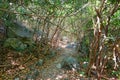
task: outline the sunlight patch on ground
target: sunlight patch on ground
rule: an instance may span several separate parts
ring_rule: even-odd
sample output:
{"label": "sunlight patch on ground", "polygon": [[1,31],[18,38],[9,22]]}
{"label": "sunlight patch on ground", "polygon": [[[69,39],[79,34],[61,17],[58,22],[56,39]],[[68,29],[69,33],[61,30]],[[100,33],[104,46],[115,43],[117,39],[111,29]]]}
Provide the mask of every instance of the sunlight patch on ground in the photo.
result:
{"label": "sunlight patch on ground", "polygon": [[63,75],[57,75],[56,80],[62,79],[63,77]]}

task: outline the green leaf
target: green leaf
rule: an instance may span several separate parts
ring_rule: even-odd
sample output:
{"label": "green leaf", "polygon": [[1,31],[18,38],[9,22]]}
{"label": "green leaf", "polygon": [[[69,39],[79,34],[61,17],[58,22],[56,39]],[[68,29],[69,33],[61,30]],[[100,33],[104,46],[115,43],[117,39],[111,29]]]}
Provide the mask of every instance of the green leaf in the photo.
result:
{"label": "green leaf", "polygon": [[9,47],[17,51],[24,51],[27,47],[27,45],[22,43],[21,41],[15,38],[8,38],[4,43],[4,47]]}

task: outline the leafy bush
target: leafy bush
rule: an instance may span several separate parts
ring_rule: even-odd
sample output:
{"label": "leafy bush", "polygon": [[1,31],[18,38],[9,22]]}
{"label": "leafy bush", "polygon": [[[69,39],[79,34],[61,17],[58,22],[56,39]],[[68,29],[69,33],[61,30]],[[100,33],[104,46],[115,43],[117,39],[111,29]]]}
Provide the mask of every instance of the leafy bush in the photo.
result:
{"label": "leafy bush", "polygon": [[4,43],[4,47],[10,48],[15,50],[18,51],[22,51],[26,49],[27,47],[27,45],[21,42],[19,39],[15,38],[10,38],[6,39]]}
{"label": "leafy bush", "polygon": [[77,48],[78,52],[82,52],[80,53],[84,54],[88,55],[89,53],[89,47],[90,41],[89,37],[91,36],[85,36],[81,39],[83,40],[78,44]]}

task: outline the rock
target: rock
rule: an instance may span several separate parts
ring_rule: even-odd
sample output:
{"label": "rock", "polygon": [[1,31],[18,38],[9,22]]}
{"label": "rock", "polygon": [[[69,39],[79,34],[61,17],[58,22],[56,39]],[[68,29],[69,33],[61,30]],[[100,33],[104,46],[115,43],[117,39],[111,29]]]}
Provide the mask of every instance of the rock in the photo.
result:
{"label": "rock", "polygon": [[51,53],[47,54],[47,58],[49,59],[54,57],[55,55],[56,57],[56,52],[53,50],[48,51]]}
{"label": "rock", "polygon": [[26,25],[19,21],[15,21],[11,24],[14,26],[9,26],[8,28],[8,32],[7,33],[8,37],[14,37],[18,36],[16,37],[27,38],[27,39],[30,38],[28,39],[32,38],[33,34],[33,32],[29,29],[26,27]]}
{"label": "rock", "polygon": [[74,47],[70,44],[67,44],[66,48],[72,48]]}
{"label": "rock", "polygon": [[21,79],[17,77],[13,80],[19,80]]}
{"label": "rock", "polygon": [[33,72],[33,77],[36,78],[39,74],[39,72],[36,68]]}
{"label": "rock", "polygon": [[59,69],[63,68],[62,67],[61,63],[59,63],[55,66]]}
{"label": "rock", "polygon": [[80,68],[79,61],[78,63],[77,59],[74,59],[76,58],[69,56],[71,57],[68,57],[64,59],[63,60],[61,64],[62,68],[69,69],[67,70],[72,70],[74,68],[75,69],[79,69]]}
{"label": "rock", "polygon": [[66,48],[76,48],[77,46],[78,45],[74,42],[70,42],[72,43],[67,44]]}
{"label": "rock", "polygon": [[40,59],[39,60],[36,64],[36,66],[42,66],[44,62],[44,60]]}
{"label": "rock", "polygon": [[60,51],[62,51],[62,49],[63,48],[59,47],[55,50]]}
{"label": "rock", "polygon": [[33,76],[29,74],[27,75],[25,80],[34,80]]}
{"label": "rock", "polygon": [[29,72],[31,73],[28,73],[25,80],[36,80],[37,76],[39,75],[39,71],[36,69],[33,70]]}
{"label": "rock", "polygon": [[20,21],[16,20],[15,19],[12,23],[12,26],[9,26],[7,32],[7,36],[10,38],[17,37],[22,39],[23,40],[27,40],[28,41],[32,40],[36,41],[37,40],[35,39],[40,40],[42,36],[46,36],[46,34],[41,30],[37,30],[29,28],[26,24]]}

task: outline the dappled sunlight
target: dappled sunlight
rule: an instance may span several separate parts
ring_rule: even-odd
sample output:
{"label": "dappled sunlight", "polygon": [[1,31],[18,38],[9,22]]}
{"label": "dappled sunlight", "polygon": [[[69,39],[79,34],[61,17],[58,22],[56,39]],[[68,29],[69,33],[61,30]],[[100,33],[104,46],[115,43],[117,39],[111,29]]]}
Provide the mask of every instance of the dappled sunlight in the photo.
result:
{"label": "dappled sunlight", "polygon": [[62,79],[67,78],[67,75],[63,74],[64,75],[57,75],[55,79],[58,80]]}
{"label": "dappled sunlight", "polygon": [[120,78],[120,0],[0,0],[0,80],[119,80]]}

